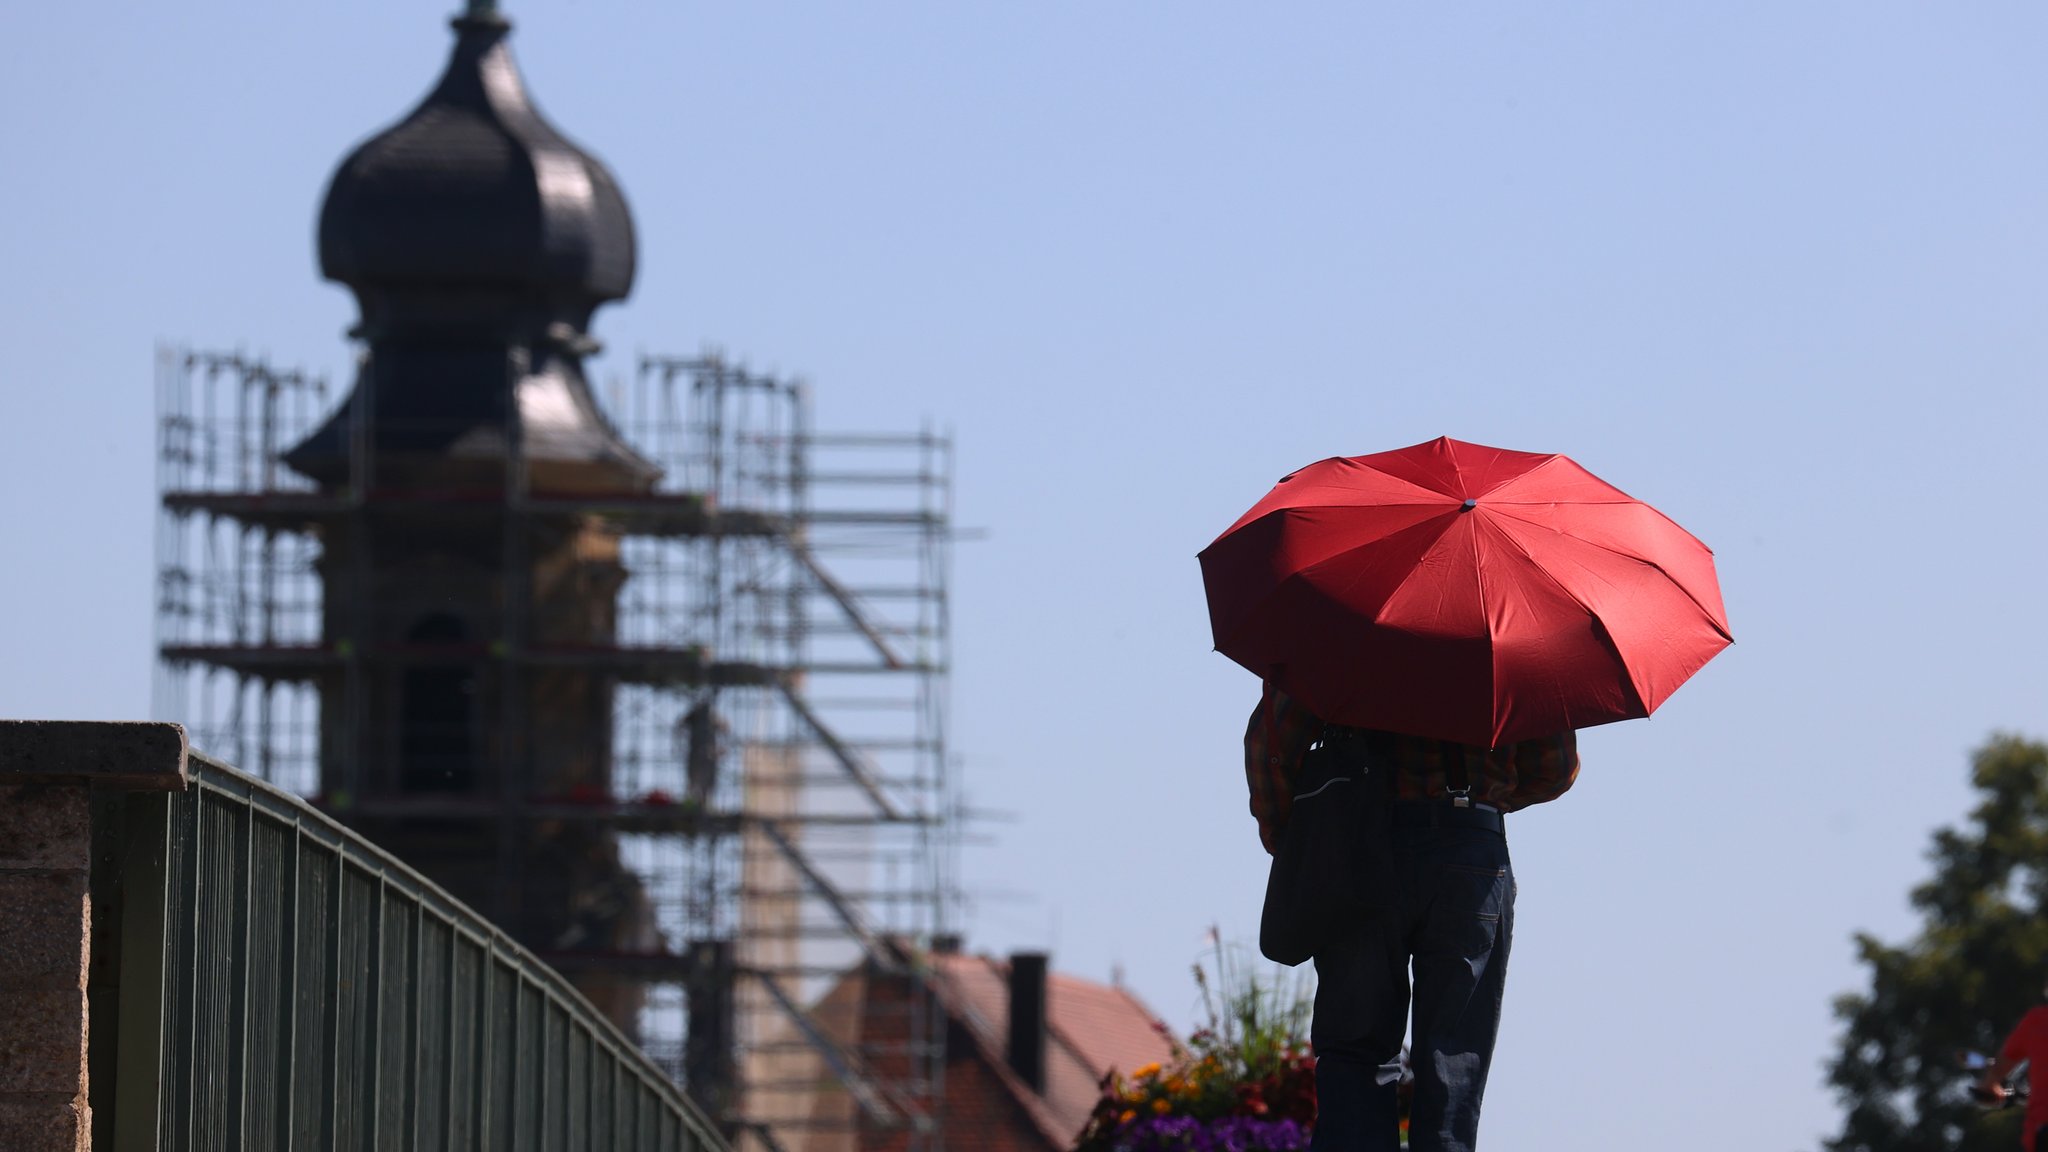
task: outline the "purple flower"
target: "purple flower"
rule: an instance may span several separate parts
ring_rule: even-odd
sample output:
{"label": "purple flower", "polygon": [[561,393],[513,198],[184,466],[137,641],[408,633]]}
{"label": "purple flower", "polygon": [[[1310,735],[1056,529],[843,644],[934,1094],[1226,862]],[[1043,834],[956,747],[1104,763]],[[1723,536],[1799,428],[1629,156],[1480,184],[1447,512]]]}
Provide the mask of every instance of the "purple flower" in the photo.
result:
{"label": "purple flower", "polygon": [[1149,1117],[1121,1127],[1114,1136],[1114,1152],[1300,1152],[1308,1147],[1309,1131],[1294,1120],[1271,1121],[1248,1117],[1227,1117],[1205,1123],[1190,1117]]}

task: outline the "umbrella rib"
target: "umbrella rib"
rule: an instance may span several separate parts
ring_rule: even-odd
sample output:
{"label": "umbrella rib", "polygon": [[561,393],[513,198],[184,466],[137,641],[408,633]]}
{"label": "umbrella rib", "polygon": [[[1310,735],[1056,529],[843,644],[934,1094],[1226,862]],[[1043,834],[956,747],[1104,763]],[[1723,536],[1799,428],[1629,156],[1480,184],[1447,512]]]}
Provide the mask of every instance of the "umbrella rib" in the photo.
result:
{"label": "umbrella rib", "polygon": [[1479,532],[1474,530],[1466,532],[1472,552],[1471,559],[1475,581],[1479,587],[1479,609],[1486,626],[1488,680],[1487,691],[1488,711],[1493,720],[1493,730],[1488,735],[1488,748],[1496,747],[1500,721],[1500,702],[1498,696],[1498,687],[1501,681],[1500,648],[1494,634],[1492,614],[1488,610],[1488,596],[1491,583],[1486,567],[1479,562]]}
{"label": "umbrella rib", "polygon": [[[1389,605],[1395,602],[1420,571],[1418,567],[1411,566],[1389,591],[1373,615],[1372,624],[1379,625],[1385,623],[1385,614]],[[1337,562],[1362,549],[1374,546],[1382,541],[1370,541],[1343,550],[1300,570],[1289,577],[1290,580],[1297,579],[1325,565]],[[1445,531],[1455,522],[1454,508],[1451,513],[1436,519],[1443,519]],[[1425,519],[1410,527],[1410,531],[1432,523],[1431,519]],[[1440,531],[1425,550],[1433,549],[1442,538]]]}
{"label": "umbrella rib", "polygon": [[1303,511],[1340,511],[1361,509],[1445,507],[1449,510],[1455,510],[1455,503],[1446,505],[1447,497],[1434,500],[1415,500],[1399,502],[1375,500],[1350,504],[1336,503],[1292,504],[1269,511],[1266,516],[1281,513]]}
{"label": "umbrella rib", "polygon": [[[1497,526],[1489,525],[1497,538],[1504,542],[1527,561],[1530,567],[1540,574],[1555,587],[1590,616],[1594,615],[1594,609],[1570,587],[1554,575],[1526,548],[1510,534],[1499,530]],[[1663,572],[1661,568],[1647,561],[1618,552],[1615,555],[1622,555]],[[1557,535],[1567,535],[1550,528]],[[1541,525],[1532,525],[1538,527],[1546,527]]]}
{"label": "umbrella rib", "polygon": [[[1483,492],[1464,490],[1465,494],[1475,497],[1486,497],[1502,486],[1516,483],[1566,457],[1556,453],[1532,454],[1542,457],[1537,463],[1502,480],[1496,481],[1494,485]],[[1462,482],[1467,476],[1464,463],[1460,457],[1460,450],[1466,448],[1479,449],[1495,453],[1497,459],[1504,450],[1453,440],[1447,437],[1445,441],[1445,455],[1451,462],[1453,471]]]}
{"label": "umbrella rib", "polygon": [[[1493,524],[1486,525],[1495,536],[1523,557],[1530,567],[1581,609],[1596,626],[1601,642],[1614,654],[1617,663],[1625,673],[1624,680],[1638,707],[1647,715],[1642,686],[1636,683],[1634,671],[1626,656],[1622,653],[1596,611],[1568,585],[1553,574],[1516,539]],[[1639,561],[1663,574],[1662,568],[1635,557],[1625,557]],[[1712,616],[1702,608],[1701,613],[1712,623]],[[1697,604],[1688,593],[1687,600]],[[1673,586],[1683,588],[1673,581]]]}
{"label": "umbrella rib", "polygon": [[1390,480],[1403,484],[1419,492],[1441,499],[1455,500],[1460,498],[1452,493],[1429,487],[1405,476],[1390,472],[1376,465],[1365,462],[1363,458],[1353,457],[1338,457],[1343,460],[1357,467],[1371,471]]}
{"label": "umbrella rib", "polygon": [[[1732,644],[1733,636],[1711,610],[1664,566],[1646,557],[1589,540],[1525,516],[1515,515],[1510,510],[1517,502],[1489,502],[1488,507],[1495,515],[1511,518],[1529,527],[1580,543],[1641,564],[1656,571],[1693,604],[1712,627]],[[1618,501],[1577,501],[1578,504],[1633,504],[1647,509],[1665,520],[1712,556],[1711,549],[1654,507],[1632,499]],[[1515,547],[1540,568],[1540,564],[1517,542]],[[1527,505],[1551,505],[1558,502],[1521,501]],[[1503,537],[1514,543],[1511,537],[1501,532]],[[1574,601],[1586,606],[1574,595]]]}
{"label": "umbrella rib", "polygon": [[1435,498],[1424,500],[1386,501],[1371,500],[1354,503],[1338,503],[1288,504],[1273,507],[1255,516],[1236,523],[1196,554],[1199,559],[1235,534],[1274,517],[1302,511],[1318,511],[1341,512],[1361,509],[1442,507],[1451,499],[1438,493],[1424,493]]}

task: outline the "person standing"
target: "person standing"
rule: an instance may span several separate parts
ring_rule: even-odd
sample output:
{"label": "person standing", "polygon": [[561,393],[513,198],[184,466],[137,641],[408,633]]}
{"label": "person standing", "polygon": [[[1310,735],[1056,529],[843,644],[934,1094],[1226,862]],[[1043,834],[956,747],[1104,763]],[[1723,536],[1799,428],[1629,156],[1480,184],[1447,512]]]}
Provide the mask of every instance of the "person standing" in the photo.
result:
{"label": "person standing", "polygon": [[676,725],[676,738],[685,767],[685,800],[703,809],[712,805],[718,781],[725,723],[716,710],[714,692],[708,692],[694,702]]}
{"label": "person standing", "polygon": [[1398,1147],[1402,1039],[1412,1017],[1411,1058],[1414,1080],[1409,1135],[1411,1152],[1468,1152],[1475,1147],[1481,1101],[1497,1034],[1516,890],[1504,832],[1504,814],[1563,795],[1576,779],[1579,763],[1573,731],[1490,749],[1433,739],[1327,724],[1268,681],[1244,739],[1250,803],[1264,848],[1272,854],[1287,820],[1304,755],[1317,743],[1349,745],[1370,763],[1391,765],[1394,878],[1384,911],[1338,932],[1314,954],[1318,982],[1311,1028],[1319,1109],[1311,1147],[1322,1152],[1394,1152]]}

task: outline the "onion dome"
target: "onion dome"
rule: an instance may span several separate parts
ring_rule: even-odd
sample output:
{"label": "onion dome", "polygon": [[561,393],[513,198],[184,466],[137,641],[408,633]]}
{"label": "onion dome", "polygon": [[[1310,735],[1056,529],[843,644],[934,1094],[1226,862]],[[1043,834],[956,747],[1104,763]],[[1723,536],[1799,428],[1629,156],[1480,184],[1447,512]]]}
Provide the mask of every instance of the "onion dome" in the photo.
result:
{"label": "onion dome", "polygon": [[471,0],[470,10],[453,21],[457,39],[446,70],[425,100],[401,121],[355,149],[332,178],[319,222],[319,255],[324,274],[351,287],[359,300],[366,350],[355,391],[320,427],[283,456],[289,467],[331,489],[363,484],[453,487],[502,479],[506,457],[516,452],[526,463],[532,490],[645,491],[660,472],[620,437],[597,406],[580,363],[596,346],[585,333],[596,306],[628,295],[635,271],[635,239],[630,213],[612,174],[540,117],[529,99],[506,44],[510,26],[487,0]]}
{"label": "onion dome", "polygon": [[458,36],[446,70],[429,96],[403,120],[359,146],[334,175],[319,221],[319,253],[323,274],[356,289],[371,323],[372,297],[395,290],[499,289],[542,296],[566,307],[564,317],[581,329],[594,305],[628,295],[635,269],[634,227],[623,195],[603,164],[565,138],[532,105],[506,42],[510,24],[488,4],[473,2],[469,11],[452,22]]}

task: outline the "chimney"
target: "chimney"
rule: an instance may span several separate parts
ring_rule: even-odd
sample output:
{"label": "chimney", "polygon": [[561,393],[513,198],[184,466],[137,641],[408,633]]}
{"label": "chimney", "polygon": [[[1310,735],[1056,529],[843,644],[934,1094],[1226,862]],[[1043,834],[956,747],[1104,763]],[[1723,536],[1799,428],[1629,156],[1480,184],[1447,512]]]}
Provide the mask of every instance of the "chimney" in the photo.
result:
{"label": "chimney", "polygon": [[1047,1033],[1047,982],[1048,956],[1044,953],[1013,953],[1010,958],[1008,1038],[1008,1061],[1011,1067],[1033,1091],[1042,1095],[1045,1089]]}

